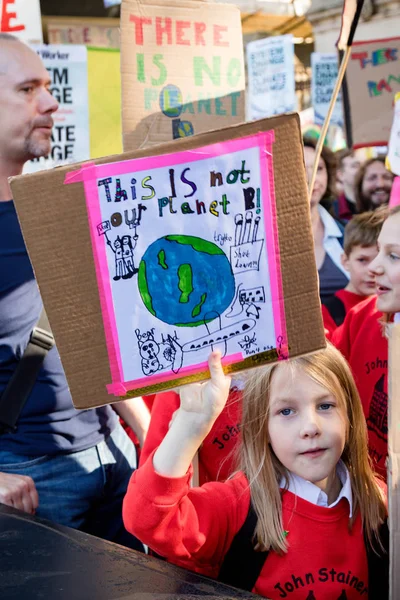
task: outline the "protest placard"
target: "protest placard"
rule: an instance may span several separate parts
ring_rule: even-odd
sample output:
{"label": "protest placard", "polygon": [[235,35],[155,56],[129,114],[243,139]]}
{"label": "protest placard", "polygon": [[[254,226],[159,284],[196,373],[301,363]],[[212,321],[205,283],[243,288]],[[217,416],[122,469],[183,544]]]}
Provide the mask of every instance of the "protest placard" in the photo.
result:
{"label": "protest placard", "polygon": [[111,163],[69,174],[67,182],[84,181],[89,223],[113,383],[107,389],[118,396],[159,383],[163,384],[178,378],[183,383],[190,381],[193,375],[207,371],[207,359],[211,349],[220,348],[226,364],[237,370],[250,366],[245,357],[255,356],[260,364],[274,356],[286,357],[287,340],[280,273],[279,253],[275,227],[276,219],[272,164],[273,131],[162,156]]}
{"label": "protest placard", "polygon": [[244,121],[244,90],[245,86],[240,11],[234,6],[210,3],[197,0],[126,0],[121,7],[121,53],[123,133],[125,150],[134,150]]}
{"label": "protest placard", "polygon": [[296,109],[297,103],[295,92],[294,59],[294,51],[293,36],[289,34],[281,36],[274,36],[264,39],[251,42],[247,44],[248,87],[248,119],[251,120],[289,112]]}
{"label": "protest placard", "polygon": [[43,42],[43,38],[41,21],[40,0],[0,0],[0,31],[4,33],[9,33],[17,37],[26,42],[37,43]]}
{"label": "protest placard", "polygon": [[[314,109],[314,116],[316,125],[323,125],[325,119],[328,113],[329,106],[336,81],[338,73],[338,57],[336,53],[319,53],[315,52],[311,54],[311,62],[312,72],[311,83],[312,105]],[[331,122],[343,128],[343,113],[341,97],[339,93],[331,118]]]}
{"label": "protest placard", "polygon": [[322,324],[298,115],[292,114],[206,133],[137,152],[102,159],[73,168],[68,166],[13,179],[11,184],[20,222],[76,407],[98,406],[122,397],[154,392],[208,377],[205,361],[213,346],[222,350],[227,373],[323,348],[325,341]]}
{"label": "protest placard", "polygon": [[85,46],[64,45],[32,46],[38,53],[50,74],[51,80],[51,92],[59,103],[59,110],[53,115],[54,125],[52,132],[52,139],[51,150],[48,156],[32,160],[25,164],[24,172],[28,173],[64,164],[86,160],[90,157],[90,147],[88,101],[87,50]]}
{"label": "protest placard", "polygon": [[393,119],[389,142],[388,149],[387,159],[388,167],[395,175],[400,176],[400,91],[395,96],[395,101],[393,115]]}
{"label": "protest placard", "polygon": [[353,43],[351,55],[347,68],[343,93],[344,112],[348,145],[355,148],[369,146],[388,145],[393,114],[393,101],[395,93],[400,92],[400,37]]}

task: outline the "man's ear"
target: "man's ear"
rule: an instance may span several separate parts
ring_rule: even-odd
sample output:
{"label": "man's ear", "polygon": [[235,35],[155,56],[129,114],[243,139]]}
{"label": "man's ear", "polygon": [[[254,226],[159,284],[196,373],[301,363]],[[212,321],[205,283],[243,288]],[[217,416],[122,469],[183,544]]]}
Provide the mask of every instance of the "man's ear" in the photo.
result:
{"label": "man's ear", "polygon": [[349,258],[345,252],[343,252],[341,256],[341,263],[345,270],[348,271],[349,271]]}

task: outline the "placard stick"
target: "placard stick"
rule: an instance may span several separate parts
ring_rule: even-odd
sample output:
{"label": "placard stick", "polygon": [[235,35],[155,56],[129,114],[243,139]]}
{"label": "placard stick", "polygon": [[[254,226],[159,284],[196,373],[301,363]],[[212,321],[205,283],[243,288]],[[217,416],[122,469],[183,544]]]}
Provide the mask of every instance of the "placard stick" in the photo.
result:
{"label": "placard stick", "polygon": [[338,74],[335,86],[331,99],[327,115],[324,122],[318,141],[316,149],[316,154],[314,162],[312,176],[309,185],[309,197],[311,198],[317,172],[319,160],[320,158],[323,146],[337,98],[341,87],[344,76],[351,52],[352,46],[347,46]]}

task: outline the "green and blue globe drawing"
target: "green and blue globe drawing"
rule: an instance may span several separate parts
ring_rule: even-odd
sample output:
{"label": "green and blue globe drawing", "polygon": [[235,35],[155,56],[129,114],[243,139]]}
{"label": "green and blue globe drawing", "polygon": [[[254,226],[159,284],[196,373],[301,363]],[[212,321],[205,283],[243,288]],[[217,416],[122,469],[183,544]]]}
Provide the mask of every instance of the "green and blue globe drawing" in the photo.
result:
{"label": "green and blue globe drawing", "polygon": [[168,235],[153,242],[147,249],[139,265],[138,280],[139,293],[144,304],[151,314],[165,323],[179,327],[198,326],[210,321],[222,314],[232,302],[235,291],[235,280],[229,260],[223,251],[213,243],[194,236],[182,235]]}

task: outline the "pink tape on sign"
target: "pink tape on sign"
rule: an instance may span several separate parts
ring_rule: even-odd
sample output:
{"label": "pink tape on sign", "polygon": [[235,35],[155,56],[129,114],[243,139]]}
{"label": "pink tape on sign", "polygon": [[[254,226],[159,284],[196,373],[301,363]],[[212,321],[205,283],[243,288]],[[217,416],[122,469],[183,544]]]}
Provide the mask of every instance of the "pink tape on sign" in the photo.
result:
{"label": "pink tape on sign", "polygon": [[390,196],[389,207],[392,208],[396,206],[400,205],[400,177],[396,175],[393,182]]}

